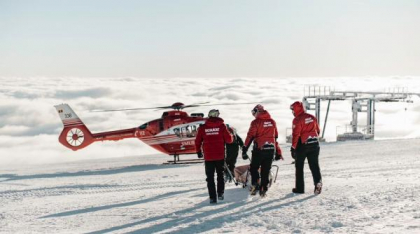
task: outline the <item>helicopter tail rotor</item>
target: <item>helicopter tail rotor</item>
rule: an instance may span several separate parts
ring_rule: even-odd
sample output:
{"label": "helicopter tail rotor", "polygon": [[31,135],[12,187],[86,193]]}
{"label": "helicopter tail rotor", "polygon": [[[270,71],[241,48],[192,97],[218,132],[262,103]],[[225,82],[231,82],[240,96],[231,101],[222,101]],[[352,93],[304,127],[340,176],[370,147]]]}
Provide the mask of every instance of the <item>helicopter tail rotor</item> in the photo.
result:
{"label": "helicopter tail rotor", "polygon": [[91,132],[76,114],[68,104],[60,104],[55,107],[63,123],[64,127],[59,137],[59,142],[66,147],[71,149],[75,151],[83,148],[89,145],[94,142],[94,140]]}

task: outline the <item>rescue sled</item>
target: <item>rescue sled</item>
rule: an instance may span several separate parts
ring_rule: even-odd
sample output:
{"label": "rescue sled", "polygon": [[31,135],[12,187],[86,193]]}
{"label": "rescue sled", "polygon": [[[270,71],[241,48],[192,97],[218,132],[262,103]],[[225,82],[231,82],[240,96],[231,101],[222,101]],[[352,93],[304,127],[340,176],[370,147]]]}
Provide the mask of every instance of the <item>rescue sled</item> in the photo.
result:
{"label": "rescue sled", "polygon": [[[235,168],[233,174],[232,173],[226,166],[226,168],[229,174],[231,175],[236,186],[240,185],[244,188],[251,184],[251,178],[250,165],[244,165],[236,167]],[[280,168],[276,165],[272,165],[269,175],[269,182],[268,187],[271,187],[272,184],[276,182],[277,177],[279,169]],[[275,170],[272,168],[276,168]]]}

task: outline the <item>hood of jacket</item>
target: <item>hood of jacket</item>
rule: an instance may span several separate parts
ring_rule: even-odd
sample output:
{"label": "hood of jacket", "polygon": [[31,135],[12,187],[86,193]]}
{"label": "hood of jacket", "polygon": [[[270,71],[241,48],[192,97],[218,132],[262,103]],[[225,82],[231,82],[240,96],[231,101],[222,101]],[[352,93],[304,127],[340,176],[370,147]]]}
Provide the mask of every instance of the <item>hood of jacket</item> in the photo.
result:
{"label": "hood of jacket", "polygon": [[303,112],[304,114],[304,109],[302,104],[300,103],[296,103],[298,104],[294,103],[292,107],[293,107],[294,116],[296,117],[302,114]]}
{"label": "hood of jacket", "polygon": [[263,111],[258,113],[257,117],[255,118],[260,119],[271,119],[271,117],[269,113],[267,113],[269,112],[265,110]]}
{"label": "hood of jacket", "polygon": [[214,127],[219,126],[223,124],[224,124],[224,120],[218,117],[210,117],[206,120],[205,125],[206,125],[210,127]]}

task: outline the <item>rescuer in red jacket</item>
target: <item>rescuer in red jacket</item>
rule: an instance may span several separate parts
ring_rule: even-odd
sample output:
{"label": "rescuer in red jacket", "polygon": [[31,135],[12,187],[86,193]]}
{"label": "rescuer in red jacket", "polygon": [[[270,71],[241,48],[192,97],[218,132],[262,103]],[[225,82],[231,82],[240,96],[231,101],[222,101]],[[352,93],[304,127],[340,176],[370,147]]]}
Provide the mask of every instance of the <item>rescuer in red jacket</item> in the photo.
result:
{"label": "rescuer in red jacket", "polygon": [[296,182],[295,187],[292,191],[295,193],[305,193],[304,174],[304,163],[306,158],[308,158],[309,167],[312,173],[314,185],[315,185],[314,194],[320,194],[322,189],[322,179],[318,159],[320,150],[318,137],[320,132],[319,126],[316,117],[305,112],[302,102],[296,101],[290,107],[295,117],[293,121],[293,128],[292,139],[291,154],[295,161],[296,174],[295,176]]}
{"label": "rescuer in red jacket", "polygon": [[[273,157],[277,160],[282,159],[280,148],[277,143],[278,133],[276,123],[262,105],[258,104],[252,111],[252,113],[255,118],[251,123],[242,151],[243,153],[243,159],[247,159],[248,157],[247,153],[246,153],[252,142],[254,143],[250,168],[252,181],[251,195],[255,195],[258,188],[260,192],[260,196],[265,196],[268,188],[269,176],[269,172],[271,168]],[[261,181],[259,189],[258,184],[259,175],[258,170],[261,166]]]}
{"label": "rescuer in red jacket", "polygon": [[[202,158],[204,153],[206,180],[210,199],[210,203],[217,203],[217,199],[222,200],[224,199],[224,170],[225,148],[225,144],[229,144],[233,142],[233,137],[227,129],[226,125],[224,124],[224,120],[218,117],[220,113],[214,109],[209,111],[208,118],[204,124],[199,127],[195,142],[198,157]],[[217,198],[216,196],[216,191],[214,177],[215,170],[217,175]]]}

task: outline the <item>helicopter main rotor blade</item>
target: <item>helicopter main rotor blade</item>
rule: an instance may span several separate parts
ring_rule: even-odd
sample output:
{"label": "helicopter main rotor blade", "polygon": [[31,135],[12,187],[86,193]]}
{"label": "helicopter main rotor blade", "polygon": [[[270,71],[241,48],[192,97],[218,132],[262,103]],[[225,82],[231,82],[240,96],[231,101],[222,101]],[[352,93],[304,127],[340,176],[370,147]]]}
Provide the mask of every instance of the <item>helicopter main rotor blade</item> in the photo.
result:
{"label": "helicopter main rotor blade", "polygon": [[253,102],[251,103],[222,103],[210,104],[194,105],[194,104],[192,105],[188,105],[183,108],[192,107],[207,106],[226,106],[237,105],[252,104],[258,104]]}
{"label": "helicopter main rotor blade", "polygon": [[162,107],[158,107],[142,108],[130,108],[118,109],[102,110],[91,110],[91,112],[108,112],[125,111],[141,110],[156,109],[165,109],[172,108],[172,106],[164,106]]}
{"label": "helicopter main rotor blade", "polygon": [[209,102],[203,102],[201,103],[196,103],[188,105],[185,105],[183,108],[195,107],[205,105],[211,103]]}
{"label": "helicopter main rotor blade", "polygon": [[254,103],[221,103],[211,104],[208,102],[202,102],[204,103],[189,104],[191,105],[175,106],[174,105],[168,106],[155,107],[141,108],[127,108],[119,109],[99,110],[91,110],[91,112],[110,112],[127,111],[146,110],[155,109],[153,110],[170,109],[176,109],[180,110],[180,109],[196,107],[205,106],[224,106],[222,105],[228,106],[235,105],[252,104],[256,104]]}

